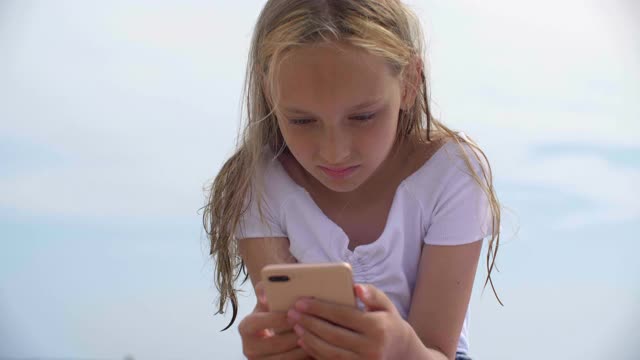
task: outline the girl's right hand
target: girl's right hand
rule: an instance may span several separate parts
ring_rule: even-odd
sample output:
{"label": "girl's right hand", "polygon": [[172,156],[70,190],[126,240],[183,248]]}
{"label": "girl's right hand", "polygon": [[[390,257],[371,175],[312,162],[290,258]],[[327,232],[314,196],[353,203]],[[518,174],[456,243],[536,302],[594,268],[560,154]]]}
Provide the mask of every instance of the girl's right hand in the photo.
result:
{"label": "girl's right hand", "polygon": [[257,359],[273,360],[278,359],[294,360],[309,358],[303,349],[297,345],[298,337],[293,331],[292,327],[287,320],[287,313],[269,312],[262,284],[258,283],[255,288],[258,301],[253,312],[248,315],[239,323],[238,328],[241,336],[244,355],[250,360]]}

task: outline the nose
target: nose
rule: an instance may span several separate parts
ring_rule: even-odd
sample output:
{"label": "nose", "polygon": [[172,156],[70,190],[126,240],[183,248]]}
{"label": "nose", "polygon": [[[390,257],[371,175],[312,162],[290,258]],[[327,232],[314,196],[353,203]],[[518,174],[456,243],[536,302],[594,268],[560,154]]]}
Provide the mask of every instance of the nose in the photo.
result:
{"label": "nose", "polygon": [[345,165],[345,163],[349,158],[351,154],[351,138],[347,131],[338,127],[333,127],[329,128],[326,128],[320,144],[319,143],[320,152],[320,156],[327,165]]}

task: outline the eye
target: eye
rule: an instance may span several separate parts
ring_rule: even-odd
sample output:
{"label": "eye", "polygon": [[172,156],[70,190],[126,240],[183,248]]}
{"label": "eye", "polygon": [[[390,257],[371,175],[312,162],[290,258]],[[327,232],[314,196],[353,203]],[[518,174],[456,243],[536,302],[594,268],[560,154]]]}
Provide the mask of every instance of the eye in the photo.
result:
{"label": "eye", "polygon": [[314,120],[312,119],[289,119],[290,123],[294,125],[303,125],[308,124],[314,122]]}
{"label": "eye", "polygon": [[371,119],[375,117],[376,113],[368,113],[370,114],[365,114],[353,116],[350,119],[361,121],[366,121]]}

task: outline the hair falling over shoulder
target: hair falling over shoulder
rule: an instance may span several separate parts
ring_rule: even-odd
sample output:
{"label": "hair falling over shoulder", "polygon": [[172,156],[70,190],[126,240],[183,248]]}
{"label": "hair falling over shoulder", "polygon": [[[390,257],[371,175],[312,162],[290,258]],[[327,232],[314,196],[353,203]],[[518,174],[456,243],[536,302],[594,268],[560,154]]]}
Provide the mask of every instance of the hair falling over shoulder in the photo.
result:
{"label": "hair falling over shoulder", "polygon": [[[362,1],[340,0],[268,0],[261,12],[254,30],[249,53],[243,93],[245,117],[235,153],[226,161],[208,189],[208,199],[203,212],[203,224],[210,242],[210,254],[215,265],[215,283],[219,293],[217,313],[224,313],[227,303],[231,302],[233,314],[229,327],[235,320],[238,308],[236,282],[245,270],[235,239],[236,230],[250,198],[257,202],[260,210],[262,184],[261,161],[265,147],[278,154],[282,151],[284,143],[278,127],[274,108],[278,102],[266,95],[278,93],[274,87],[278,64],[290,49],[319,43],[344,42],[385,58],[393,72],[399,76],[416,63],[420,70],[416,101],[410,109],[399,112],[397,142],[413,138],[426,142],[434,135],[453,139],[462,149],[469,172],[482,188],[490,203],[493,231],[488,248],[485,287],[489,283],[497,296],[491,277],[499,245],[500,233],[500,207],[493,185],[491,168],[485,155],[475,143],[450,129],[433,117],[429,104],[428,82],[424,69],[424,40],[419,21],[413,12],[399,0],[376,0]],[[484,165],[481,175],[473,171],[472,160]],[[474,151],[465,151],[463,144],[470,146]]]}

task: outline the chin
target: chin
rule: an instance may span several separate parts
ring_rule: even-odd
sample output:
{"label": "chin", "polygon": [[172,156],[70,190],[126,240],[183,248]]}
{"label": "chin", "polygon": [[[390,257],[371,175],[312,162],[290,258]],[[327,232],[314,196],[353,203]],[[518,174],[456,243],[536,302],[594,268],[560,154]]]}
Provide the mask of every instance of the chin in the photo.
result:
{"label": "chin", "polygon": [[324,176],[320,178],[315,178],[318,180],[328,189],[335,192],[342,193],[346,193],[351,192],[357,189],[361,186],[363,182],[359,179],[344,179],[338,180],[330,178]]}
{"label": "chin", "polygon": [[359,187],[359,184],[342,184],[338,185],[329,183],[329,184],[323,182],[323,186],[324,185],[330,190],[339,193],[347,193],[351,192],[355,190]]}

